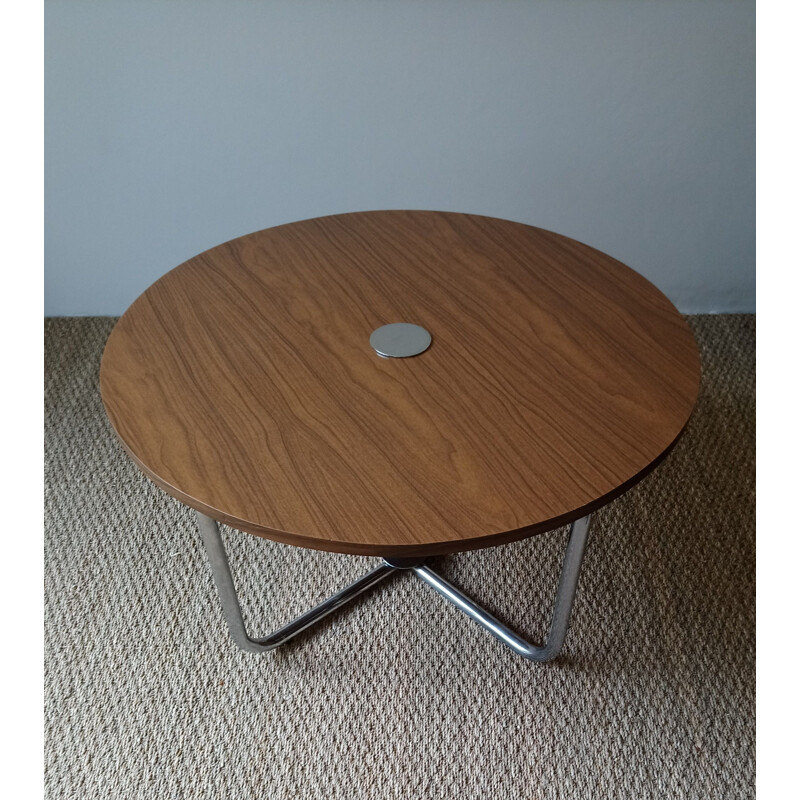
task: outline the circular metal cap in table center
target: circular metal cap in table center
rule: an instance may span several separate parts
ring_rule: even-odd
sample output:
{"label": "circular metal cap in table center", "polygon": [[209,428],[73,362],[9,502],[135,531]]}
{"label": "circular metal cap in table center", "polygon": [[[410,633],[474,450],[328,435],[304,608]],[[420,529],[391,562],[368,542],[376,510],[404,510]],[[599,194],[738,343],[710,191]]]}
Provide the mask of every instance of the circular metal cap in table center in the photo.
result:
{"label": "circular metal cap in table center", "polygon": [[431,343],[431,334],[424,328],[415,324],[405,323],[392,323],[380,327],[373,331],[370,337],[370,345],[380,356],[394,358],[401,358],[417,355],[427,350]]}

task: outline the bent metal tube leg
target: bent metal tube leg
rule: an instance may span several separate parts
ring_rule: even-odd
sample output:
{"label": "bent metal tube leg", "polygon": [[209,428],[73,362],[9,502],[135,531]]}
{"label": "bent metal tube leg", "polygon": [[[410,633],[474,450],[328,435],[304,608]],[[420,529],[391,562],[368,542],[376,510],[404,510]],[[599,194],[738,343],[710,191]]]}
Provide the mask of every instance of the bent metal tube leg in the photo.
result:
{"label": "bent metal tube leg", "polygon": [[589,530],[590,515],[578,520],[572,524],[565,554],[551,622],[546,642],[540,646],[526,641],[426,565],[412,560],[405,564],[402,559],[388,560],[307,612],[265,637],[251,638],[246,631],[235,586],[217,522],[197,511],[198,526],[207,551],[212,572],[232,638],[239,647],[248,652],[259,653],[274,649],[290,640],[326,616],[396,572],[408,571],[457,607],[520,656],[533,661],[548,661],[558,656],[565,638]]}
{"label": "bent metal tube leg", "polygon": [[364,576],[281,628],[265,637],[251,638],[246,631],[235,586],[217,522],[204,514],[197,512],[198,526],[207,551],[211,568],[220,598],[224,615],[235,643],[242,649],[248,652],[260,653],[274,649],[287,642],[312,625],[394,573],[395,569],[387,565],[381,565]]}
{"label": "bent metal tube leg", "polygon": [[546,661],[554,659],[559,653],[566,635],[572,606],[576,590],[589,529],[590,517],[588,516],[573,522],[565,553],[559,585],[554,603],[552,619],[545,644],[541,646],[526,641],[447,581],[424,564],[410,568],[420,579],[519,655],[532,661]]}

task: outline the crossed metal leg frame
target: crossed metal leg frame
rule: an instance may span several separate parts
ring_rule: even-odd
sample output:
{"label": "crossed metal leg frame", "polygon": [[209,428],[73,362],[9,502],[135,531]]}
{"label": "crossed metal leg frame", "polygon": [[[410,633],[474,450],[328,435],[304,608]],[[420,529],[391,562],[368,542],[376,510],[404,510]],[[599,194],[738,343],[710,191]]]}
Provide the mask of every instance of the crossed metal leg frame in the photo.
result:
{"label": "crossed metal leg frame", "polygon": [[589,530],[590,515],[572,523],[565,553],[549,631],[544,645],[533,644],[523,639],[420,560],[385,558],[382,564],[307,612],[265,637],[251,638],[246,631],[237,594],[217,521],[197,511],[199,529],[206,548],[225,617],[235,643],[246,652],[261,653],[281,646],[314,624],[390,576],[400,571],[409,571],[523,658],[535,661],[548,661],[558,656],[565,638]]}

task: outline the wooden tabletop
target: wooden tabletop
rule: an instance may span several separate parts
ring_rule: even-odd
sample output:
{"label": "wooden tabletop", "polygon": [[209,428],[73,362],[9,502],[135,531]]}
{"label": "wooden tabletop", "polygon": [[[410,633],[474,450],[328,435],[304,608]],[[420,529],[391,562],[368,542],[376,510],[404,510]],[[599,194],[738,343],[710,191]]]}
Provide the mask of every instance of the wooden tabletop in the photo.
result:
{"label": "wooden tabletop", "polygon": [[[100,376],[102,396],[111,423],[131,457],[154,482],[182,502],[236,528],[285,543],[323,550],[385,556],[432,555],[494,545],[554,528],[594,510],[638,481],[669,451],[686,424],[696,400],[700,374],[698,350],[687,324],[667,298],[642,276],[605,254],[561,235],[517,223],[479,216],[423,211],[382,211],[339,215],[293,223],[244,236],[204,252],[167,273],[136,300],[114,328],[104,352]],[[372,330],[392,322],[416,323],[431,332],[432,345],[412,358],[382,358],[369,346]]]}

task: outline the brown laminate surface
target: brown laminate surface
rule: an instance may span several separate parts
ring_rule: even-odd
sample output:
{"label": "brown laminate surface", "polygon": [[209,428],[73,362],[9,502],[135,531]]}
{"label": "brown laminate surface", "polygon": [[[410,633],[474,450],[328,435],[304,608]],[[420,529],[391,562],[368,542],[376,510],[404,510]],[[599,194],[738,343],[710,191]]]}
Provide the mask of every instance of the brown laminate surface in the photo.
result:
{"label": "brown laminate surface", "polygon": [[[109,336],[101,367],[101,392],[108,416],[128,452],[151,479],[181,501],[241,530],[295,545],[342,552],[391,556],[444,553],[497,544],[550,529],[595,509],[640,479],[666,454],[684,428],[697,398],[700,361],[693,335],[675,307],[644,277],[591,247],[538,228],[481,216],[421,211],[384,211],[347,214],[297,222],[244,236],[200,254],[167,273],[133,303]],[[382,359],[369,346],[370,333],[383,324],[403,321],[425,326],[434,339],[426,352],[408,359]]]}

